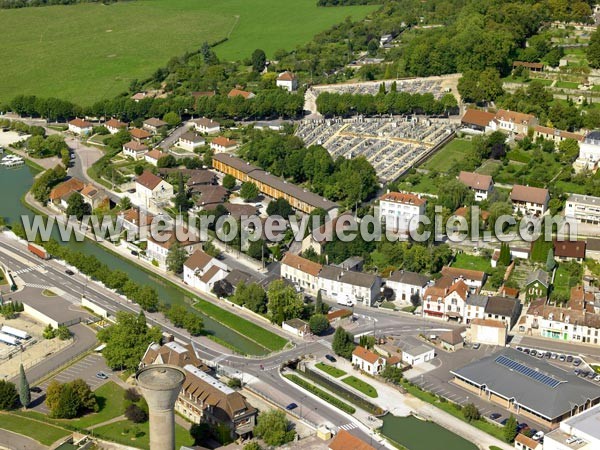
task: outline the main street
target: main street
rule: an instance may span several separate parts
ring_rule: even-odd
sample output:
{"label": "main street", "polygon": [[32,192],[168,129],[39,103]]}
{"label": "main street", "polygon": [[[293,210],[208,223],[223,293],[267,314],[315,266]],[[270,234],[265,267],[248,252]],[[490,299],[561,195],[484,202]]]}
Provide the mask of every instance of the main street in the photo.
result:
{"label": "main street", "polygon": [[[160,313],[145,313],[148,323],[160,327],[182,342],[194,341],[199,349],[200,357],[213,365],[233,371],[243,372],[244,381],[250,383],[254,390],[281,406],[294,402],[303,405],[303,417],[316,424],[328,423],[338,427],[350,428],[350,432],[368,441],[372,440],[363,427],[357,427],[356,420],[321,401],[310,397],[302,390],[288,383],[280,377],[278,369],[283,362],[296,358],[304,354],[322,356],[331,351],[329,345],[323,341],[316,341],[297,346],[291,349],[264,357],[248,358],[233,354],[206,337],[191,337],[185,330],[173,327]],[[28,286],[35,285],[24,289],[58,288],[65,294],[61,296],[75,305],[79,304],[82,294],[114,315],[119,311],[139,312],[139,307],[111,291],[100,286],[79,273],[71,276],[65,274],[65,265],[55,260],[45,261],[41,264],[40,260],[28,251],[24,245],[13,240],[4,235],[0,235],[0,262],[6,264]],[[56,369],[57,362],[51,358],[34,367],[35,373],[44,373]],[[75,339],[83,339],[80,328],[75,326],[70,328],[75,334]],[[71,359],[70,355],[58,360],[63,363]],[[87,330],[83,325],[78,326]]]}

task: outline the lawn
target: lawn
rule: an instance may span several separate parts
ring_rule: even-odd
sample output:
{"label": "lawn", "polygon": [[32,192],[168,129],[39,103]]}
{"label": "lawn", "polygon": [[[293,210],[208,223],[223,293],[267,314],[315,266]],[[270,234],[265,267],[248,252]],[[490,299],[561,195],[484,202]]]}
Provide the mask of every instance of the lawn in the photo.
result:
{"label": "lawn", "polygon": [[346,374],[346,372],[342,370],[327,364],[321,362],[316,364],[317,368],[333,377],[338,378]]}
{"label": "lawn", "polygon": [[564,293],[568,297],[570,294],[571,285],[572,286],[576,284],[575,280],[571,281],[571,276],[569,272],[565,269],[564,265],[560,264],[556,270],[553,286],[555,291]]}
{"label": "lawn", "polygon": [[[0,427],[3,429],[9,430],[15,433],[30,436],[42,444],[48,446],[60,439],[72,433],[73,432],[65,430],[65,429],[42,423],[22,417],[10,414],[2,413],[0,416]],[[35,429],[35,433],[31,432]]]}
{"label": "lawn", "polygon": [[284,376],[291,381],[299,386],[315,395],[330,404],[350,414],[353,414],[357,411],[354,407],[340,400],[329,393],[298,376],[294,374],[288,374]]}
{"label": "lawn", "polygon": [[214,49],[222,59],[239,59],[249,57],[255,48],[262,48],[270,58],[278,48],[291,49],[310,40],[314,35],[342,21],[345,17],[362,18],[378,6],[318,7],[316,0],[296,0],[283,6],[274,0],[223,0],[216,2],[201,0],[147,0],[115,3],[108,6],[100,3],[0,10],[0,26],[4,37],[3,58],[11,64],[4,64],[0,73],[0,104],[18,94],[33,94],[43,96],[54,96],[87,105],[106,97],[112,97],[126,90],[132,80],[148,78],[158,67],[165,65],[171,58],[199,48],[205,40],[211,43],[229,38]]}
{"label": "lawn", "polygon": [[569,89],[578,89],[579,83],[573,82],[561,81],[557,81],[555,85],[556,88]]}
{"label": "lawn", "polygon": [[476,270],[484,272],[490,273],[491,271],[490,259],[484,257],[472,255],[464,253],[460,253],[456,255],[455,260],[452,264],[452,267],[462,268],[463,269]]}
{"label": "lawn", "polygon": [[376,389],[371,386],[367,383],[353,376],[350,376],[343,379],[342,378],[342,382],[354,388],[368,396],[372,398],[377,398],[378,396]]}
{"label": "lawn", "polygon": [[482,164],[475,172],[480,174],[492,176],[496,174],[502,165],[502,162],[497,160],[485,160]]}
{"label": "lawn", "polygon": [[429,170],[435,170],[441,172],[445,172],[457,161],[461,161],[466,153],[472,148],[472,142],[469,140],[456,138],[447,144],[427,161],[422,167]]}
{"label": "lawn", "polygon": [[208,316],[246,337],[254,341],[269,350],[274,351],[280,350],[286,345],[288,341],[282,337],[269,331],[262,327],[240,317],[222,308],[199,298],[196,304],[196,308]]}
{"label": "lawn", "polygon": [[[123,420],[94,429],[94,436],[95,436],[121,444],[144,449],[149,449],[149,423],[135,424],[127,420]],[[183,446],[192,446],[194,442],[190,435],[188,430],[175,423],[175,432],[176,448]]]}

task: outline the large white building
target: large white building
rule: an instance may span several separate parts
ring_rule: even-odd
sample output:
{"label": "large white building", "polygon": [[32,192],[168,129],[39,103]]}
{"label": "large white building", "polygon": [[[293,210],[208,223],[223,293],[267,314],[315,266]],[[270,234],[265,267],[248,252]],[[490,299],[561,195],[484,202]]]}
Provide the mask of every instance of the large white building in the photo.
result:
{"label": "large white building", "polygon": [[430,280],[428,276],[413,272],[401,270],[397,270],[392,273],[386,281],[386,286],[394,291],[394,300],[403,303],[410,303],[412,296],[417,295],[421,299],[423,298],[423,294],[426,287]]}
{"label": "large white building", "polygon": [[179,240],[176,232],[164,231],[159,238],[150,236],[147,241],[147,245],[146,256],[152,261],[156,261],[159,267],[165,268],[169,251],[176,242],[185,250],[188,255],[190,255],[201,248],[201,243],[199,239],[190,235],[186,237],[182,236]]}
{"label": "large white building", "polygon": [[155,211],[159,210],[162,205],[167,205],[174,194],[173,186],[161,178],[148,171],[144,171],[135,181],[136,190],[135,195],[136,203],[140,206],[147,210]]}
{"label": "large white building", "polygon": [[581,169],[596,170],[600,161],[600,132],[599,130],[588,133],[583,141],[579,143],[580,150],[578,159],[574,163],[575,168],[580,170]]}
{"label": "large white building", "polygon": [[380,294],[381,280],[377,275],[362,272],[346,271],[338,267],[332,266],[323,266],[318,277],[318,286],[321,290],[324,297],[335,301],[340,304],[351,306],[362,303],[366,306],[371,306],[374,301]]}
{"label": "large white building", "polygon": [[591,450],[600,449],[600,405],[595,406],[561,422],[559,428],[555,429],[544,436],[543,450]]}
{"label": "large white building", "polygon": [[201,250],[197,250],[185,261],[183,269],[183,279],[186,284],[195,288],[206,292],[210,292],[216,282],[226,277],[228,273],[228,269],[227,265],[217,259],[212,257]]}
{"label": "large white building", "polygon": [[389,192],[380,197],[379,210],[379,219],[382,223],[385,222],[387,230],[398,232],[405,232],[417,229],[419,225],[418,217],[425,215],[426,204],[426,200],[417,195],[411,193]]}
{"label": "large white building", "polygon": [[291,281],[298,287],[304,291],[311,294],[316,294],[319,288],[319,274],[322,268],[322,265],[301,257],[290,252],[287,252],[281,262],[281,277]]}
{"label": "large white building", "polygon": [[577,194],[571,194],[566,203],[565,214],[566,217],[575,219],[578,223],[600,224],[600,197],[596,197]]}
{"label": "large white building", "polygon": [[200,118],[191,120],[194,126],[196,131],[201,133],[212,134],[220,132],[220,123],[204,117]]}
{"label": "large white building", "polygon": [[92,133],[93,128],[92,123],[85,120],[79,118],[75,118],[68,123],[68,130],[73,133],[79,135],[88,135]]}

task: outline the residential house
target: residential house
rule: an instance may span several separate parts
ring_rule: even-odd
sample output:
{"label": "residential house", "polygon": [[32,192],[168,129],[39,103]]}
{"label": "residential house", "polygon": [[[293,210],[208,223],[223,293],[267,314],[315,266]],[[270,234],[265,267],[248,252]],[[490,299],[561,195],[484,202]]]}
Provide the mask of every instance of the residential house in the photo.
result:
{"label": "residential house", "polygon": [[276,83],[277,87],[281,87],[285,89],[290,92],[296,91],[298,87],[298,80],[295,74],[288,71],[286,71],[279,74]]}
{"label": "residential house", "polygon": [[[212,185],[216,184],[217,180],[216,174],[212,171],[201,169],[193,169],[182,174],[189,176],[186,186],[189,188],[193,188],[194,186],[207,185]],[[182,170],[180,169],[176,169],[177,171]]]}
{"label": "residential house", "polygon": [[509,330],[512,328],[519,316],[521,311],[521,304],[519,300],[515,298],[496,296],[490,296],[485,307],[485,317],[488,319],[497,320],[506,324]]}
{"label": "residential house", "polygon": [[486,200],[493,189],[493,181],[491,176],[479,174],[473,172],[461,171],[458,178],[460,182],[465,185],[474,192],[475,201],[481,201]]}
{"label": "residential house", "polygon": [[381,280],[379,276],[367,273],[350,271],[345,271],[339,267],[331,266],[323,266],[318,277],[318,288],[321,289],[323,297],[333,300],[340,304],[348,306],[352,306],[360,302],[367,306],[371,306],[380,294]]}
{"label": "residential house", "polygon": [[133,140],[123,144],[122,150],[125,157],[130,157],[136,160],[141,160],[148,151],[148,147],[145,145],[137,141]]}
{"label": "residential house", "polygon": [[475,319],[481,319],[485,317],[485,311],[488,301],[488,297],[483,295],[472,295],[467,298],[466,305],[465,319],[465,323],[468,324]]}
{"label": "residential house", "polygon": [[331,242],[338,226],[340,231],[348,229],[349,231],[353,227],[358,226],[356,219],[351,213],[344,213],[331,219],[329,217],[325,217],[323,225],[318,226],[321,222],[316,223],[314,229],[302,240],[302,253],[310,248],[310,249],[314,250],[316,254],[321,255],[327,242]]}
{"label": "residential house", "polygon": [[506,345],[507,339],[507,324],[503,321],[491,319],[473,319],[470,328],[470,342],[488,345],[501,346]]}
{"label": "residential house", "polygon": [[176,145],[181,148],[190,152],[194,152],[198,148],[205,145],[205,139],[200,135],[192,131],[188,131],[180,136],[178,140]]}
{"label": "residential house", "polygon": [[453,328],[453,329],[443,332],[439,334],[438,338],[443,349],[450,352],[454,352],[464,347],[464,340],[465,328]]}
{"label": "residential house", "polygon": [[524,215],[530,215],[538,217],[544,215],[547,210],[550,197],[547,189],[533,187],[520,185],[514,185],[510,195],[513,206],[514,213],[520,212]]}
{"label": "residential house", "polygon": [[91,135],[93,128],[92,123],[85,120],[78,118],[76,118],[68,122],[68,131],[78,135]]}
{"label": "residential house", "polygon": [[339,309],[333,310],[327,313],[326,317],[332,327],[338,327],[336,326],[345,319],[353,315],[353,314],[351,309],[347,309],[341,308],[343,309]]}
{"label": "residential house", "polygon": [[294,318],[289,320],[282,322],[282,329],[295,335],[302,338],[311,335],[310,327],[308,323],[298,318]]}
{"label": "residential house", "polygon": [[117,221],[124,230],[133,235],[138,237],[143,236],[143,237],[147,236],[150,227],[155,216],[148,212],[136,208],[132,208],[120,213],[117,217]]}
{"label": "residential house", "polygon": [[600,130],[596,130],[587,134],[582,142],[579,143],[580,150],[578,158],[574,164],[575,170],[582,170],[584,169],[592,171],[596,170],[600,161]]}
{"label": "residential house", "polygon": [[600,261],[600,239],[588,238],[586,241],[586,257]]}
{"label": "residential house", "polygon": [[344,429],[340,429],[328,446],[328,450],[375,450],[375,448],[359,438],[354,436]]}
{"label": "residential house", "polygon": [[382,371],[386,364],[386,358],[359,345],[354,350],[352,354],[352,365],[365,372],[371,375],[376,375]]}
{"label": "residential house", "polygon": [[503,131],[515,135],[527,136],[530,127],[532,128],[538,124],[538,119],[534,116],[530,114],[526,114],[508,110],[500,109],[495,115],[494,120],[491,121],[488,128],[493,131]]}
{"label": "residential house", "polygon": [[539,298],[547,299],[550,286],[550,275],[545,271],[541,269],[537,269],[529,274],[526,279],[525,285],[526,299],[527,303]]}
{"label": "residential house", "polygon": [[397,270],[392,273],[385,283],[387,287],[388,287],[394,291],[394,300],[404,303],[410,303],[412,297],[416,295],[421,301],[423,298],[423,294],[426,287],[430,281],[429,277],[415,272],[401,270]]}
{"label": "residential house", "polygon": [[151,133],[143,129],[138,128],[134,128],[130,130],[130,134],[133,140],[138,142],[141,143],[145,141],[151,137],[152,135]]}
{"label": "residential house", "polygon": [[87,184],[80,192],[83,198],[84,202],[88,203],[94,210],[98,208],[104,207],[108,207],[110,205],[110,201],[106,191],[91,184]]}
{"label": "residential house", "polygon": [[579,134],[548,127],[540,126],[538,125],[534,127],[533,139],[542,138],[546,140],[551,140],[558,144],[563,141],[567,139],[573,139],[581,143],[585,138],[585,136]]}
{"label": "residential house", "polygon": [[236,141],[222,136],[218,136],[213,139],[210,144],[210,148],[217,152],[222,152],[233,151],[239,147],[239,143]]}
{"label": "residential house", "polygon": [[238,97],[242,97],[247,100],[255,97],[255,94],[251,92],[245,91],[237,88],[233,88],[228,94],[228,97],[231,98]]}
{"label": "residential house", "polygon": [[467,109],[461,120],[461,125],[464,127],[483,132],[495,118],[495,114],[489,112],[473,109]]}
{"label": "residential house", "polygon": [[543,63],[532,62],[520,61],[514,61],[512,67],[513,65],[513,69],[517,67],[522,67],[532,72],[542,72],[544,68],[544,67]]}
{"label": "residential house", "polygon": [[193,123],[194,127],[197,132],[208,134],[212,134],[219,133],[221,128],[220,123],[211,119],[205,117],[200,118],[191,120],[191,123]]}
{"label": "residential house", "polygon": [[116,119],[112,118],[103,125],[106,127],[110,134],[115,134],[119,132],[120,130],[128,128],[128,124]]}
{"label": "residential house", "polygon": [[50,192],[49,197],[50,202],[56,204],[60,204],[62,198],[69,194],[73,192],[78,192],[82,191],[85,186],[84,182],[77,178],[73,177],[60,183],[53,188]]}
{"label": "residential house", "polygon": [[[229,439],[246,438],[250,436],[255,425],[258,411],[247,402],[240,392],[234,390],[212,376],[207,368],[201,361],[194,343],[184,347],[175,343],[168,343],[161,347],[153,343],[149,347],[140,364],[141,368],[151,364],[162,364],[165,360],[182,368],[185,374],[185,380],[175,405],[175,410],[180,414],[193,423],[207,423],[212,429],[227,430]],[[161,349],[166,346],[174,346],[167,351]],[[153,361],[153,355],[157,355],[157,361]]]}
{"label": "residential house", "polygon": [[461,279],[454,281],[448,277],[444,276],[438,279],[434,285],[425,289],[422,308],[422,313],[424,317],[430,317],[448,320],[452,319],[460,322],[464,320],[466,308],[466,302],[469,295],[469,288],[465,282]]}
{"label": "residential house", "polygon": [[285,198],[293,208],[308,214],[317,208],[322,208],[327,211],[330,218],[337,216],[339,205],[283,179],[275,176],[239,158],[235,157],[228,153],[216,153],[213,158],[213,167],[217,170],[223,173],[232,175],[241,182],[250,181],[257,185],[260,192],[269,197],[276,199],[281,198]]}
{"label": "residential house", "polygon": [[380,43],[379,41],[380,47],[384,47],[389,44],[393,41],[393,35],[391,34],[385,34],[380,37]]}
{"label": "residential house", "polygon": [[385,223],[386,229],[395,232],[406,232],[416,230],[420,226],[419,218],[425,216],[426,204],[426,200],[415,194],[400,192],[389,192],[380,197],[379,208],[379,222]]}
{"label": "residential house", "polygon": [[571,194],[566,202],[565,213],[565,217],[568,219],[574,219],[579,223],[599,225],[600,223],[600,197],[589,196],[577,194]]}
{"label": "residential house", "polygon": [[323,267],[322,265],[289,252],[287,252],[281,261],[280,270],[281,270],[280,277],[290,280],[297,286],[304,291],[311,294],[316,295],[319,288],[319,274]]}
{"label": "residential house", "polygon": [[227,199],[229,192],[223,186],[217,185],[195,185],[190,187],[190,191],[197,197],[198,194],[200,196],[194,200],[196,208],[207,209],[213,209],[218,205],[223,203]]}
{"label": "residential house", "polygon": [[554,253],[554,257],[562,261],[574,261],[581,262],[585,259],[586,253],[586,241],[559,241],[555,239],[553,242]]}
{"label": "residential house", "polygon": [[141,175],[136,178],[135,183],[136,190],[135,195],[138,205],[142,206],[146,209],[160,209],[161,206],[169,203],[174,194],[173,186],[161,178],[148,171],[144,171]]}
{"label": "residential house", "polygon": [[[184,249],[188,255],[192,255],[197,250],[201,249],[201,243],[199,239],[186,230],[178,230],[180,233],[172,231],[163,231],[160,236],[149,236],[147,242],[147,247],[146,254],[149,259],[158,263],[159,267],[165,268],[169,251],[175,243],[178,243],[180,247]],[[181,233],[181,237],[177,235]]]}
{"label": "residential house", "polygon": [[167,154],[162,152],[158,149],[154,149],[144,154],[144,160],[148,163],[156,167],[158,165],[158,161],[163,157],[168,155]]}
{"label": "residential house", "polygon": [[454,281],[461,279],[467,284],[472,291],[475,291],[481,289],[487,277],[486,273],[481,271],[465,269],[448,266],[444,266],[441,271],[442,275],[450,278]]}
{"label": "residential house", "polygon": [[201,250],[195,250],[184,264],[183,271],[183,279],[186,284],[202,291],[211,292],[213,287],[216,282],[226,277],[228,273],[228,269],[227,265]]}
{"label": "residential house", "polygon": [[411,366],[416,366],[432,360],[435,358],[435,349],[412,337],[407,337],[398,343],[402,352],[401,357],[402,362]]}
{"label": "residential house", "polygon": [[143,122],[143,129],[144,129],[154,134],[160,133],[161,129],[162,129],[168,126],[168,124],[164,121],[160,119],[156,118],[149,118]]}
{"label": "residential house", "polygon": [[147,98],[153,98],[156,96],[156,92],[152,91],[154,92],[138,92],[134,94],[134,95],[130,97],[134,102],[138,103],[143,100]]}
{"label": "residential house", "polygon": [[450,319],[459,321],[459,322],[463,321],[466,308],[466,301],[469,295],[469,288],[465,282],[461,279],[458,279],[450,288],[447,294],[444,298],[444,314],[446,319],[450,320]]}

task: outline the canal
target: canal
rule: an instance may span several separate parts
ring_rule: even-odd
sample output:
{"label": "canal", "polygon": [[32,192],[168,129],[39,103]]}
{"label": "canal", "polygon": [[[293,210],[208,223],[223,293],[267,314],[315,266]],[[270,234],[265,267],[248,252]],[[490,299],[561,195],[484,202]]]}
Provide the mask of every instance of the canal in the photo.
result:
{"label": "canal", "polygon": [[[170,304],[181,304],[191,309],[192,298],[187,296],[183,291],[176,288],[172,285],[113,254],[89,240],[81,242],[71,241],[63,244],[76,251],[80,251],[86,254],[93,255],[113,269],[118,269],[127,273],[131,280],[156,289],[161,301]],[[24,165],[17,168],[8,169],[0,166],[0,216],[6,218],[9,223],[20,222],[22,214],[32,216],[33,212],[22,204],[21,199],[30,188],[36,171],[28,166]],[[244,353],[256,355],[267,354],[266,349],[207,316],[202,315],[206,332],[230,344]]]}
{"label": "canal", "polygon": [[476,445],[433,422],[421,420],[413,416],[403,417],[398,417],[388,414],[383,419],[383,426],[380,430],[382,435],[405,447],[409,450],[432,450],[436,449],[451,450],[478,450]]}

